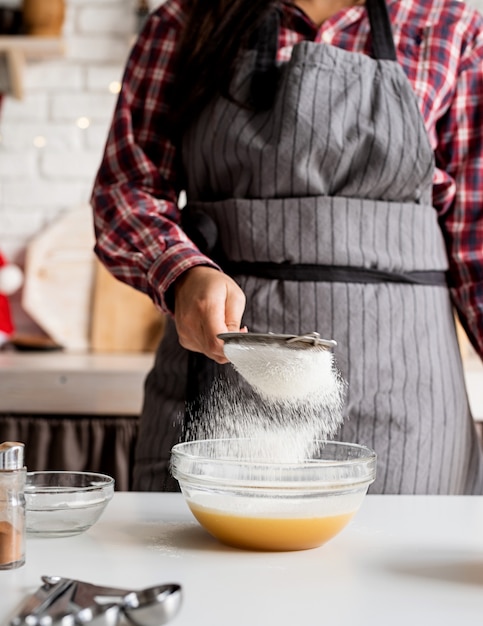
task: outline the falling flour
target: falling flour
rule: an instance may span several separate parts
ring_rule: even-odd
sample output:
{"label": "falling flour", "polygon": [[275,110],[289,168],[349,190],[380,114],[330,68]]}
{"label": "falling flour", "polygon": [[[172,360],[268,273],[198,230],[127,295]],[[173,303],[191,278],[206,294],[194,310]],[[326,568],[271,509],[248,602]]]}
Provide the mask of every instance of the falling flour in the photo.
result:
{"label": "falling flour", "polygon": [[226,366],[226,376],[217,379],[192,418],[184,435],[186,440],[203,439],[245,439],[247,444],[230,450],[230,454],[256,461],[284,463],[298,463],[311,458],[315,450],[319,450],[320,442],[332,438],[341,424],[346,385],[335,365],[333,353],[329,350],[315,347],[295,348],[272,344],[243,345],[225,343],[225,354],[232,364]]}

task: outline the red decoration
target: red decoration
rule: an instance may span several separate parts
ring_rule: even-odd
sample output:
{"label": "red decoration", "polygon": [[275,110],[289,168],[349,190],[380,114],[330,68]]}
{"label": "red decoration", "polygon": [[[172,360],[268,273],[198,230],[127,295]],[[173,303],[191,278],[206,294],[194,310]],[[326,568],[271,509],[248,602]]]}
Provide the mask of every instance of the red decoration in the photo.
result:
{"label": "red decoration", "polygon": [[[0,292],[0,345],[6,341],[13,334],[15,329],[11,313],[9,301],[7,295]],[[8,263],[4,256],[0,253],[0,273],[3,268],[7,267]]]}

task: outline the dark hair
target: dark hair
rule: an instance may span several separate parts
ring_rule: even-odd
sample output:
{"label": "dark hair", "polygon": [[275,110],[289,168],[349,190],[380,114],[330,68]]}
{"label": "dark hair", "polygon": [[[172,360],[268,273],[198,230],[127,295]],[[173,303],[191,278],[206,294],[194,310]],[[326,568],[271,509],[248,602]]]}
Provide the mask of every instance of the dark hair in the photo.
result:
{"label": "dark hair", "polygon": [[173,88],[173,121],[178,128],[182,128],[218,93],[231,99],[230,84],[240,52],[246,47],[265,17],[279,2],[275,0],[187,0],[191,10],[179,46],[176,73],[176,83]]}

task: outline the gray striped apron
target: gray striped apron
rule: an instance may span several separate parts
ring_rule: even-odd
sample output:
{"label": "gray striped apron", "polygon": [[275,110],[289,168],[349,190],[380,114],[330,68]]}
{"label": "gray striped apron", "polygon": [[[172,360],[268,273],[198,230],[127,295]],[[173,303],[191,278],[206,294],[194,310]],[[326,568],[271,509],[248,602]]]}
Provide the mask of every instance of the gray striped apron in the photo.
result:
{"label": "gray striped apron", "polygon": [[[211,251],[248,296],[244,322],[252,332],[302,333],[314,330],[338,342],[335,361],[349,385],[343,425],[336,439],[370,445],[378,454],[377,476],[370,493],[483,494],[482,456],[469,409],[448,288],[442,280],[449,264],[432,199],[433,155],[415,95],[402,69],[385,50],[394,50],[384,4],[367,0],[373,40],[385,39],[374,58],[323,44],[303,42],[294,47],[290,61],[279,66],[279,82],[272,107],[256,112],[220,97],[206,108],[182,140],[189,206],[183,210],[185,218],[208,220],[216,228],[217,238]],[[178,345],[174,324],[170,321],[146,384],[134,470],[134,490],[178,490],[169,473],[169,450],[180,438],[185,408],[189,358],[197,360]],[[240,100],[247,98],[257,61],[257,51],[249,51],[236,79],[235,90]],[[221,367],[213,363],[199,373],[210,380]],[[375,33],[382,21],[387,34]]]}

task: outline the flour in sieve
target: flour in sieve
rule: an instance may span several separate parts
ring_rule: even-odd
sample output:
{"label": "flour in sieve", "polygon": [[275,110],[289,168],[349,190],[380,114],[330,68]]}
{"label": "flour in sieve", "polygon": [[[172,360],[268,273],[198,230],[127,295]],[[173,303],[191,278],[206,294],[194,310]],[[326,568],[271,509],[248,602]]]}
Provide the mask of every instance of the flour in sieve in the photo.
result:
{"label": "flour in sieve", "polygon": [[317,396],[322,403],[326,395],[328,399],[335,392],[339,382],[334,371],[334,357],[331,351],[314,347],[297,349],[275,344],[268,344],[245,345],[233,343],[226,343],[224,347],[225,355],[232,363],[235,368],[253,388],[266,397],[278,401],[284,400],[293,401],[304,399],[310,400],[311,396]]}

